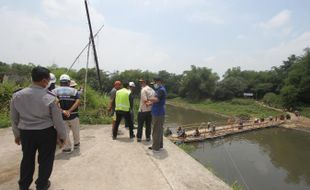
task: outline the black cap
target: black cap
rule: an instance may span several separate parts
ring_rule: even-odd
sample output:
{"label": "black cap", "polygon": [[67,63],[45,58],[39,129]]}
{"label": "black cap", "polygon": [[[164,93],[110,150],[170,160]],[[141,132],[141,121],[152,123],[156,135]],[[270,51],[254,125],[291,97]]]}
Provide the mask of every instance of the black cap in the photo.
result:
{"label": "black cap", "polygon": [[155,83],[157,81],[162,81],[161,77],[160,76],[157,76],[155,77],[154,78]]}

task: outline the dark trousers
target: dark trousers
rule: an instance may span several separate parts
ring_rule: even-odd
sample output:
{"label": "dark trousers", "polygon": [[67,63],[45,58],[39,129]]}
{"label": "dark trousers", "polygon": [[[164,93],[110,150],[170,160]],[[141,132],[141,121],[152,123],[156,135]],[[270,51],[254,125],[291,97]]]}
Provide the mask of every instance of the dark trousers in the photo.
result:
{"label": "dark trousers", "polygon": [[131,116],[129,110],[128,112],[122,111],[116,111],[116,118],[115,125],[113,129],[113,137],[115,137],[116,139],[117,135],[118,129],[121,121],[124,116],[125,121],[125,125],[129,126],[129,129],[130,137],[133,137],[134,136],[133,127],[133,123],[131,119]]}
{"label": "dark trousers", "polygon": [[158,149],[163,148],[163,126],[165,118],[165,116],[154,116],[154,114],[152,118],[153,128],[152,138],[153,140],[152,149],[155,150],[160,150]]}
{"label": "dark trousers", "polygon": [[138,126],[137,139],[141,139],[142,137],[144,122],[146,127],[145,134],[147,139],[150,139],[151,132],[151,128],[152,116],[151,111],[147,112],[138,112]]}
{"label": "dark trousers", "polygon": [[56,143],[57,133],[53,126],[47,129],[39,130],[21,130],[20,133],[21,142],[23,155],[20,167],[20,177],[19,182],[20,189],[25,190],[23,189],[28,189],[31,184],[33,180],[33,176],[35,168],[35,163],[36,151],[38,151],[38,159],[39,167],[38,178],[35,183],[36,183],[37,189],[43,188],[47,186],[48,180],[52,172],[54,159],[55,155]]}

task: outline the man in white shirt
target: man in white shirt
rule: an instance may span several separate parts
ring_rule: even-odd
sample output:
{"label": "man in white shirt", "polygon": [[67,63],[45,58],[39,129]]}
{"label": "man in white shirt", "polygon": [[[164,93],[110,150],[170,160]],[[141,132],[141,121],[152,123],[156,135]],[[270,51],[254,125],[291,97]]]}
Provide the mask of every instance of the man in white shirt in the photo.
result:
{"label": "man in white shirt", "polygon": [[155,91],[150,87],[148,86],[146,81],[144,79],[140,79],[139,81],[141,86],[141,92],[140,103],[138,113],[138,124],[137,141],[141,143],[143,128],[145,122],[146,129],[145,132],[147,142],[148,141],[152,140],[151,139],[150,137],[151,133],[151,128],[152,116],[151,112],[152,106],[150,101],[148,100],[155,95]]}

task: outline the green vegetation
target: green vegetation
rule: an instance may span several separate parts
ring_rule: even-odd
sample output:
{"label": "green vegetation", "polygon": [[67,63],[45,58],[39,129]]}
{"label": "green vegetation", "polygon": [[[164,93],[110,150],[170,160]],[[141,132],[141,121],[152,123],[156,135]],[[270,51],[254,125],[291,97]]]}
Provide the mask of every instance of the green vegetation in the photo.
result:
{"label": "green vegetation", "polygon": [[242,189],[241,184],[240,186],[236,180],[231,186],[232,189],[235,190],[242,190],[243,188]]}
{"label": "green vegetation", "polygon": [[306,106],[302,106],[301,109],[301,115],[306,117],[310,118],[310,106],[304,107]]}
{"label": "green vegetation", "polygon": [[183,143],[179,145],[178,146],[187,153],[191,153],[192,152],[196,149],[194,145],[190,144],[187,144]]}
{"label": "green vegetation", "polygon": [[169,100],[169,102],[175,105],[198,110],[205,112],[213,112],[228,116],[240,117],[241,116],[246,117],[246,116],[258,118],[266,117],[271,116],[275,116],[280,114],[282,113],[265,107],[259,104],[255,101],[251,99],[235,99],[224,101],[216,101],[208,100],[197,102],[190,102],[185,99],[177,98],[175,99]]}

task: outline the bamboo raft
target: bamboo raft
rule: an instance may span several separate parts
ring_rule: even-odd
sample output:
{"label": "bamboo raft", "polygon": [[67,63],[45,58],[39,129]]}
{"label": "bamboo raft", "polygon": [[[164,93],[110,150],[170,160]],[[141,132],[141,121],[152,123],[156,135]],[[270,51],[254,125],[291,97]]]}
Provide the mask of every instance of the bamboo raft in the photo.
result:
{"label": "bamboo raft", "polygon": [[[277,127],[284,123],[286,121],[281,120],[279,121],[267,121],[259,123],[244,123],[241,129],[241,126],[236,124],[231,125],[219,126],[216,127],[214,132],[213,132],[207,127],[200,127],[202,126],[196,127],[184,128],[186,133],[186,138],[181,138],[174,134],[168,137],[167,138],[171,140],[171,141],[175,143],[178,142],[182,142],[186,143],[195,142],[206,141],[204,140],[214,139],[230,135],[242,133],[256,130],[268,128]],[[200,136],[196,137],[194,136],[195,130],[197,127],[200,133]]]}

